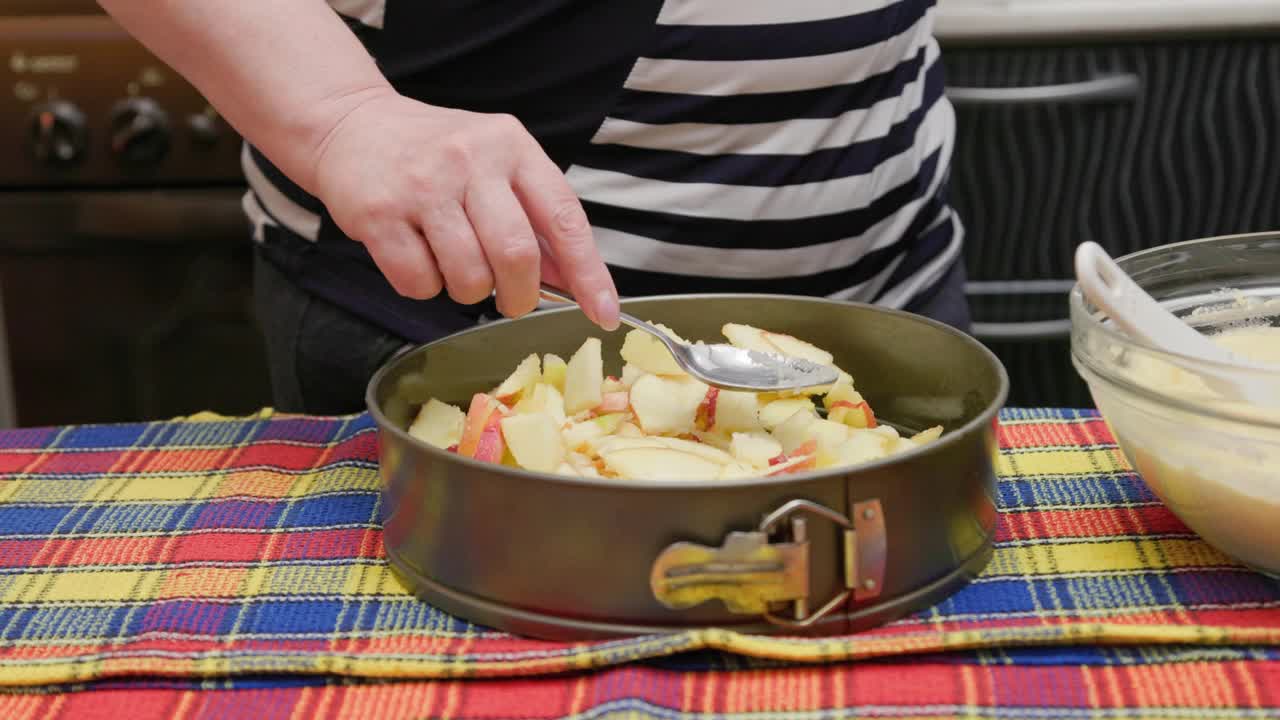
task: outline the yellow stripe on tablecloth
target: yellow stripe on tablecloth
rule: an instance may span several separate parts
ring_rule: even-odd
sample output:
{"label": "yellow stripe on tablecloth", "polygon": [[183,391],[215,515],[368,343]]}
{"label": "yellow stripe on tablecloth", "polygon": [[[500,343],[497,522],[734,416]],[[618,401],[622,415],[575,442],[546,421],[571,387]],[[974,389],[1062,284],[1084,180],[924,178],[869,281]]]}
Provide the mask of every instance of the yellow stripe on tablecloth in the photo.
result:
{"label": "yellow stripe on tablecloth", "polygon": [[1086,475],[1129,471],[1129,467],[1121,452],[1115,449],[1103,449],[1084,451],[1077,449],[1049,449],[1001,454],[996,458],[996,470],[998,475],[1005,478],[1021,476],[1059,475]]}
{"label": "yellow stripe on tablecloth", "polygon": [[1237,563],[1198,539],[1171,538],[1156,540],[1117,540],[1094,542],[1074,542],[997,547],[991,561],[982,575],[1040,576],[1066,574],[1121,572],[1140,570],[1233,566]]}
{"label": "yellow stripe on tablecloth", "polygon": [[38,599],[44,602],[110,600],[134,597],[147,598],[156,597],[157,590],[169,571],[130,571],[84,572],[61,570],[50,571],[46,569],[42,573],[25,576],[6,589],[0,602],[30,602]]}
{"label": "yellow stripe on tablecloth", "polygon": [[189,476],[165,477],[135,477],[130,479],[112,500],[118,501],[173,500],[199,500],[211,496],[215,483],[210,483],[207,475],[193,475]]}

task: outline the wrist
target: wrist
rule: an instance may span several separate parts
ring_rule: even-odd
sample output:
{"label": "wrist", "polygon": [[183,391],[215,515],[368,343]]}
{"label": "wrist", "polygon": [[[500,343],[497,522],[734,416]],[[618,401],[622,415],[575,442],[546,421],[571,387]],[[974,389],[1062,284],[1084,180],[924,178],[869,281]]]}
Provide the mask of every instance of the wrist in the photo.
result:
{"label": "wrist", "polygon": [[399,95],[389,83],[381,82],[342,91],[331,95],[302,114],[297,123],[286,129],[281,140],[285,152],[295,155],[299,171],[296,178],[302,188],[308,192],[315,194],[326,154],[336,138],[360,115],[361,109]]}

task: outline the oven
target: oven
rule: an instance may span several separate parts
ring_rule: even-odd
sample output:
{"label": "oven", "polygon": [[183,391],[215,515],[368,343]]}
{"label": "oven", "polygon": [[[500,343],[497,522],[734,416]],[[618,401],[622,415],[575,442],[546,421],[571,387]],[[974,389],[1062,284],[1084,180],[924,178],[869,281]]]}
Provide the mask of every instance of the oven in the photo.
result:
{"label": "oven", "polygon": [[0,284],[0,427],[148,420],[208,410],[226,414],[244,414],[271,404],[265,350],[252,305],[252,245],[240,204],[244,189],[239,163],[240,140],[195,90],[133,40],[90,0],[0,1]]}

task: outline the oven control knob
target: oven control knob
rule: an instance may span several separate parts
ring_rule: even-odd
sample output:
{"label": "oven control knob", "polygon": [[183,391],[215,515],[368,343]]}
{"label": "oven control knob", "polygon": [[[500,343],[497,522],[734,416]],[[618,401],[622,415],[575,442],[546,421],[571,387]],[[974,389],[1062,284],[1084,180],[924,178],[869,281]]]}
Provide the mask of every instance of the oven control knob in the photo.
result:
{"label": "oven control knob", "polygon": [[113,109],[110,119],[110,147],[119,160],[132,167],[146,167],[154,165],[163,159],[169,150],[171,133],[168,114],[153,100],[139,97],[122,101]]}
{"label": "oven control knob", "polygon": [[30,130],[31,151],[41,163],[53,167],[69,167],[83,159],[87,144],[87,124],[84,115],[75,104],[60,99],[42,104],[33,109]]}

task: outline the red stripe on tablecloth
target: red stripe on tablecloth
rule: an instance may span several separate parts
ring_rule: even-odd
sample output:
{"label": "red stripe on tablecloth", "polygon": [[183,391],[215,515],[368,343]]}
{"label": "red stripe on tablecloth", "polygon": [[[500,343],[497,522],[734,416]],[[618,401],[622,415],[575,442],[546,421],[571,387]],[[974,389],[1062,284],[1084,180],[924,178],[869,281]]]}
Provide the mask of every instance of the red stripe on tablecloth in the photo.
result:
{"label": "red stripe on tablecloth", "polygon": [[1,476],[6,475],[19,473],[26,470],[28,466],[35,462],[43,456],[42,454],[28,453],[10,453],[0,452],[0,480],[9,479]]}
{"label": "red stripe on tablecloth", "polygon": [[0,451],[0,473],[35,472],[54,474],[90,474],[163,473],[196,474],[209,471],[263,466],[291,470],[316,470],[323,455],[326,465],[349,460],[374,461],[377,456],[376,437],[367,432],[331,446],[268,441],[256,442],[250,445],[209,448],[192,448],[188,447],[61,451],[8,453]]}
{"label": "red stripe on tablecloth", "polygon": [[[176,689],[90,690],[51,696],[0,695],[0,714],[7,718],[171,718],[186,720],[240,716],[268,719],[295,717],[324,718],[375,716],[388,719],[450,716],[462,720],[505,717],[539,719],[564,717],[575,711],[613,709],[715,715],[726,717],[835,709],[871,716],[946,717],[1002,709],[1009,717],[1095,708],[1112,712],[1145,709],[1186,716],[1201,710],[1257,708],[1267,715],[1280,705],[1280,663],[1273,661],[1192,662],[1104,667],[947,664],[926,661],[907,664],[860,664],[745,671],[680,673],[632,666],[585,675],[476,682],[466,680],[232,690],[189,691]],[[844,698],[840,708],[831,707],[826,698]]]}
{"label": "red stripe on tablecloth", "polygon": [[277,533],[267,552],[269,534],[216,532],[174,536],[87,538],[62,538],[0,541],[0,567],[58,567],[128,565],[156,563],[173,564],[204,562],[251,563],[309,559],[323,559],[380,558],[384,553],[380,533],[374,533],[371,540],[367,529],[348,529],[317,530]]}
{"label": "red stripe on tablecloth", "polygon": [[1085,538],[1119,536],[1145,536],[1163,534],[1182,534],[1191,532],[1164,504],[1133,507],[1086,508],[1066,510],[1037,510],[1003,513],[995,529],[996,542],[1015,540],[1060,538]]}
{"label": "red stripe on tablecloth", "polygon": [[1072,448],[1114,444],[1114,439],[1105,422],[1099,419],[1060,423],[999,425],[997,429],[997,437],[1002,448],[1009,449],[1040,448]]}

